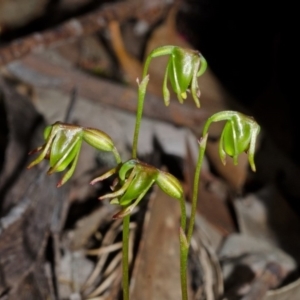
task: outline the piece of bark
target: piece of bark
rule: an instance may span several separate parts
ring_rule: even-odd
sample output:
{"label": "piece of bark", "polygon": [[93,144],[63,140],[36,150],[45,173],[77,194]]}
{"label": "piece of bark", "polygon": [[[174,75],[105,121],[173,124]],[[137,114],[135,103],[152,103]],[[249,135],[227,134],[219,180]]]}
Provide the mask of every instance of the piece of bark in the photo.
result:
{"label": "piece of bark", "polygon": [[[66,188],[56,189],[55,184],[58,180],[57,176],[46,177],[46,170],[44,164],[29,171],[24,169],[28,162],[27,154],[29,148],[42,144],[42,130],[44,125],[40,116],[34,109],[29,100],[15,93],[8,83],[0,80],[0,88],[7,118],[9,132],[7,148],[5,152],[5,159],[0,181],[1,212],[0,225],[0,294],[5,295],[10,299],[14,299],[15,291],[23,290],[28,283],[26,278],[34,274],[45,249],[53,220],[59,220],[55,213],[59,216],[60,212],[57,208],[66,193]],[[33,298],[36,300],[45,299],[44,295]]]}
{"label": "piece of bark", "polygon": [[263,274],[252,283],[250,291],[247,295],[242,298],[242,300],[259,300],[264,299],[265,295],[267,294],[268,290],[276,288],[279,285],[286,275],[279,264],[275,262],[269,262],[271,263],[267,264]]}
{"label": "piece of bark", "polygon": [[56,300],[53,290],[50,286],[45,270],[45,266],[43,263],[39,263],[30,274],[26,277],[21,285],[15,291],[11,292],[8,298],[12,300],[16,299],[21,300],[34,300],[39,299]]}
{"label": "piece of bark", "polygon": [[[30,84],[43,87],[55,87],[69,93],[76,85],[78,95],[98,103],[100,102],[104,104],[135,113],[137,104],[137,93],[136,89],[130,88],[113,83],[107,80],[102,80],[89,75],[72,68],[64,68],[58,65],[51,63],[40,57],[31,55],[26,57],[21,61],[10,64],[8,68],[14,75],[19,77],[24,81]],[[146,97],[144,107],[144,115],[150,117],[188,127],[193,128],[202,124],[205,119],[208,118],[210,112],[203,109],[197,110],[193,107],[174,102],[166,109],[163,100],[149,94]]]}
{"label": "piece of bark", "polygon": [[300,230],[300,222],[299,217],[289,204],[286,199],[280,192],[276,186],[270,184],[259,190],[255,193],[249,194],[245,197],[235,199],[234,206],[239,227],[241,232],[249,237],[251,237],[266,241],[275,247],[279,245],[281,249],[290,254],[295,259],[300,263],[300,242],[298,237]]}
{"label": "piece of bark", "polygon": [[0,48],[0,66],[6,64],[22,57],[32,52],[39,52],[49,47],[57,47],[57,46],[68,42],[85,35],[89,35],[105,28],[110,20],[118,20],[121,22],[137,16],[150,15],[154,12],[168,5],[170,1],[152,1],[148,6],[146,1],[122,1],[103,7],[83,16],[69,20],[54,28],[37,33],[34,33],[26,37],[14,40],[11,44]]}
{"label": "piece of bark", "polygon": [[[41,116],[36,112],[31,103],[27,101],[8,86],[5,82],[0,79],[0,100],[4,109],[4,113],[6,121],[5,124],[8,129],[8,144],[4,151],[4,164],[0,176],[0,190],[2,195],[4,191],[9,188],[9,184],[18,176],[18,172],[26,157],[29,150],[29,143],[30,137],[38,122],[41,122]],[[3,201],[1,205],[3,209]]]}

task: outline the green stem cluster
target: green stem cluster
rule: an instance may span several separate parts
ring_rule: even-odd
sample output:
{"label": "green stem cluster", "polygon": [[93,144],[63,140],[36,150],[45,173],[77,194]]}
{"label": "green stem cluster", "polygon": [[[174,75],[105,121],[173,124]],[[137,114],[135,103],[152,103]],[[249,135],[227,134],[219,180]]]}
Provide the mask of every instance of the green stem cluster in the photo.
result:
{"label": "green stem cluster", "polygon": [[[204,126],[202,138],[199,142],[199,151],[194,178],[191,213],[188,229],[186,233],[186,211],[184,198],[179,199],[181,208],[180,247],[180,271],[182,296],[182,300],[188,300],[187,285],[187,269],[188,253],[193,233],[196,215],[197,204],[200,180],[200,175],[208,137],[208,130],[212,122],[227,121],[220,139],[219,149],[219,153],[222,163],[226,164],[226,155],[232,156],[236,165],[238,155],[244,152],[248,152],[249,163],[253,171],[255,171],[254,157],[255,143],[257,135],[259,134],[260,128],[253,118],[249,117],[237,112],[231,111],[222,111],[211,116],[207,121]],[[147,58],[144,66],[142,82],[138,84],[138,101],[132,151],[132,157],[137,159],[138,140],[147,85],[149,81],[148,69],[152,58],[164,55],[170,55],[170,58],[165,75],[163,89],[163,93],[165,104],[169,106],[169,92],[167,86],[168,76],[180,102],[186,97],[186,92],[189,87],[197,107],[201,107],[197,95],[201,93],[198,89],[197,77],[203,74],[207,66],[206,61],[198,52],[183,49],[173,46],[165,46],[153,50]],[[123,232],[123,279],[124,299],[129,300],[128,265],[128,254],[129,216],[124,217]]]}

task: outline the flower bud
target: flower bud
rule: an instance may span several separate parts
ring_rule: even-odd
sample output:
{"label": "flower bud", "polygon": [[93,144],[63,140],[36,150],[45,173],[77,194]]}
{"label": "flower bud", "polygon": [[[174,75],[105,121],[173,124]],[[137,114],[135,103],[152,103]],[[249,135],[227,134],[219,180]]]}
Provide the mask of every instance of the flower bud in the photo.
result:
{"label": "flower bud", "polygon": [[97,129],[91,128],[84,128],[83,131],[83,140],[93,147],[101,151],[112,151],[115,147],[113,142],[111,138],[105,133],[104,132]]}
{"label": "flower bud", "polygon": [[178,180],[178,179],[169,173],[161,171],[159,171],[159,174],[156,181],[157,185],[167,194],[172,197],[176,199],[182,199],[183,197],[183,190],[182,186]]}

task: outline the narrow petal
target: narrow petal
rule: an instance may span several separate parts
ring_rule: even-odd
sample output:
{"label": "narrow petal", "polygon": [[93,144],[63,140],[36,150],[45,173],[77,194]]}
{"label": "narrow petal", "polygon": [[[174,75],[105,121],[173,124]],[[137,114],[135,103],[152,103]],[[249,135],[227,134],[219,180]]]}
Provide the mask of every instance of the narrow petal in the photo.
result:
{"label": "narrow petal", "polygon": [[226,152],[224,150],[224,130],[223,130],[220,138],[219,145],[219,154],[221,161],[224,166],[226,165]]}
{"label": "narrow petal", "polygon": [[191,90],[192,96],[197,108],[200,108],[200,103],[198,98],[200,97],[200,91],[198,87],[197,72],[197,71],[199,67],[200,61],[198,61],[194,66],[192,79],[191,86]]}
{"label": "narrow petal", "polygon": [[52,145],[52,142],[55,136],[59,130],[59,128],[53,126],[50,134],[48,137],[48,139],[45,144],[41,147],[36,148],[41,150],[43,150],[42,151],[38,157],[28,165],[27,169],[29,169],[41,162],[46,156],[49,150]]}
{"label": "narrow petal", "polygon": [[135,207],[136,207],[146,194],[152,185],[153,185],[154,181],[154,179],[147,189],[144,190],[140,195],[133,203],[128,206],[127,206],[124,208],[119,212],[113,216],[113,219],[123,218],[125,216],[131,213]]}
{"label": "narrow petal", "polygon": [[78,158],[80,153],[78,150],[74,159],[71,164],[71,168],[66,172],[62,178],[57,184],[57,188],[61,187],[64,184],[70,179],[74,172],[77,164]]}
{"label": "narrow petal", "polygon": [[80,151],[82,140],[81,136],[75,136],[75,138],[66,148],[66,149],[65,153],[63,153],[59,160],[48,170],[47,174],[51,175],[52,174],[55,172],[63,171],[63,170],[67,168],[67,167],[73,160],[78,152],[80,152]]}
{"label": "narrow petal", "polygon": [[112,169],[100,176],[94,179],[89,183],[92,185],[93,185],[97,182],[102,181],[106,179],[116,173],[118,169],[118,167],[116,167]]}
{"label": "narrow petal", "polygon": [[135,175],[135,170],[133,169],[130,175],[127,180],[122,187],[118,190],[112,193],[107,194],[100,197],[98,198],[101,200],[112,198],[115,198],[125,193],[125,192],[131,183]]}
{"label": "narrow petal", "polygon": [[31,155],[36,153],[42,150],[44,146],[39,146],[41,147],[38,147],[34,149],[27,153],[29,154],[27,155]]}
{"label": "narrow petal", "polygon": [[168,77],[170,65],[170,59],[169,59],[166,69],[163,82],[163,94],[164,102],[166,106],[169,106],[170,102],[170,94],[169,90],[167,86]]}
{"label": "narrow petal", "polygon": [[185,92],[186,91],[181,91],[180,82],[179,84],[178,76],[175,63],[174,61],[175,59],[173,55],[171,55],[170,60],[171,60],[170,64],[171,64],[170,72],[169,73],[170,79],[173,78],[173,80],[171,80],[171,85],[173,81],[173,85],[174,84],[173,88],[174,92],[176,92],[178,100],[182,105],[183,103],[183,99],[181,93]]}
{"label": "narrow petal", "polygon": [[248,160],[251,168],[254,173],[256,171],[256,167],[254,162],[254,158],[255,148],[257,137],[260,131],[260,127],[259,125],[255,123],[255,127],[254,125],[251,129],[251,137],[250,146],[248,152]]}
{"label": "narrow petal", "polygon": [[208,65],[206,60],[200,53],[200,68],[197,74],[197,77],[201,76],[202,75],[203,75],[207,68],[207,64]]}

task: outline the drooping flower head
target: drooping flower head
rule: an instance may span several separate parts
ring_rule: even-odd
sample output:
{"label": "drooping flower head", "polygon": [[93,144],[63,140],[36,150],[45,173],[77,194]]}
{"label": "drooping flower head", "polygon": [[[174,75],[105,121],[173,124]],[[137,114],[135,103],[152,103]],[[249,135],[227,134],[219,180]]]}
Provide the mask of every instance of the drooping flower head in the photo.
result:
{"label": "drooping flower head", "polygon": [[222,121],[226,121],[224,128],[221,135],[219,146],[219,154],[222,161],[225,166],[226,160],[226,155],[233,157],[234,163],[237,164],[237,159],[240,154],[244,152],[248,153],[248,159],[252,170],[255,171],[256,169],[254,159],[255,148],[257,137],[260,131],[260,127],[257,123],[252,117],[233,111],[224,111],[215,114],[208,119],[206,123],[203,131],[203,135],[207,134],[209,126],[213,122]]}
{"label": "drooping flower head", "polygon": [[180,103],[183,103],[183,100],[187,98],[187,91],[191,91],[193,99],[197,107],[200,107],[199,99],[200,95],[197,78],[203,74],[207,67],[207,62],[200,52],[175,46],[164,46],[154,49],[148,56],[145,64],[144,73],[144,78],[147,72],[148,67],[152,58],[166,55],[170,55],[165,73],[163,85],[163,95],[166,106],[168,106],[170,101],[170,94],[167,85],[169,79],[173,90],[175,92]]}
{"label": "drooping flower head", "polygon": [[68,166],[69,168],[57,185],[58,188],[65,183],[73,175],[78,159],[82,143],[83,140],[96,149],[103,151],[113,151],[117,159],[119,156],[111,139],[107,134],[97,129],[91,128],[87,128],[65,123],[57,122],[52,125],[45,127],[44,134],[45,144],[31,151],[29,155],[41,151],[40,155],[27,167],[29,169],[41,162],[44,159],[48,159],[50,167],[47,173],[50,175],[56,172],[63,172]]}
{"label": "drooping flower head", "polygon": [[181,200],[183,197],[183,190],[178,180],[171,174],[160,170],[137,159],[130,159],[116,168],[112,169],[106,173],[92,181],[91,184],[94,184],[107,178],[116,173],[118,174],[117,180],[114,184],[112,193],[100,197],[99,199],[111,199],[111,203],[120,205],[123,209],[115,215],[114,218],[120,218],[126,216],[135,208],[151,187],[155,183],[167,194],[176,199]]}

